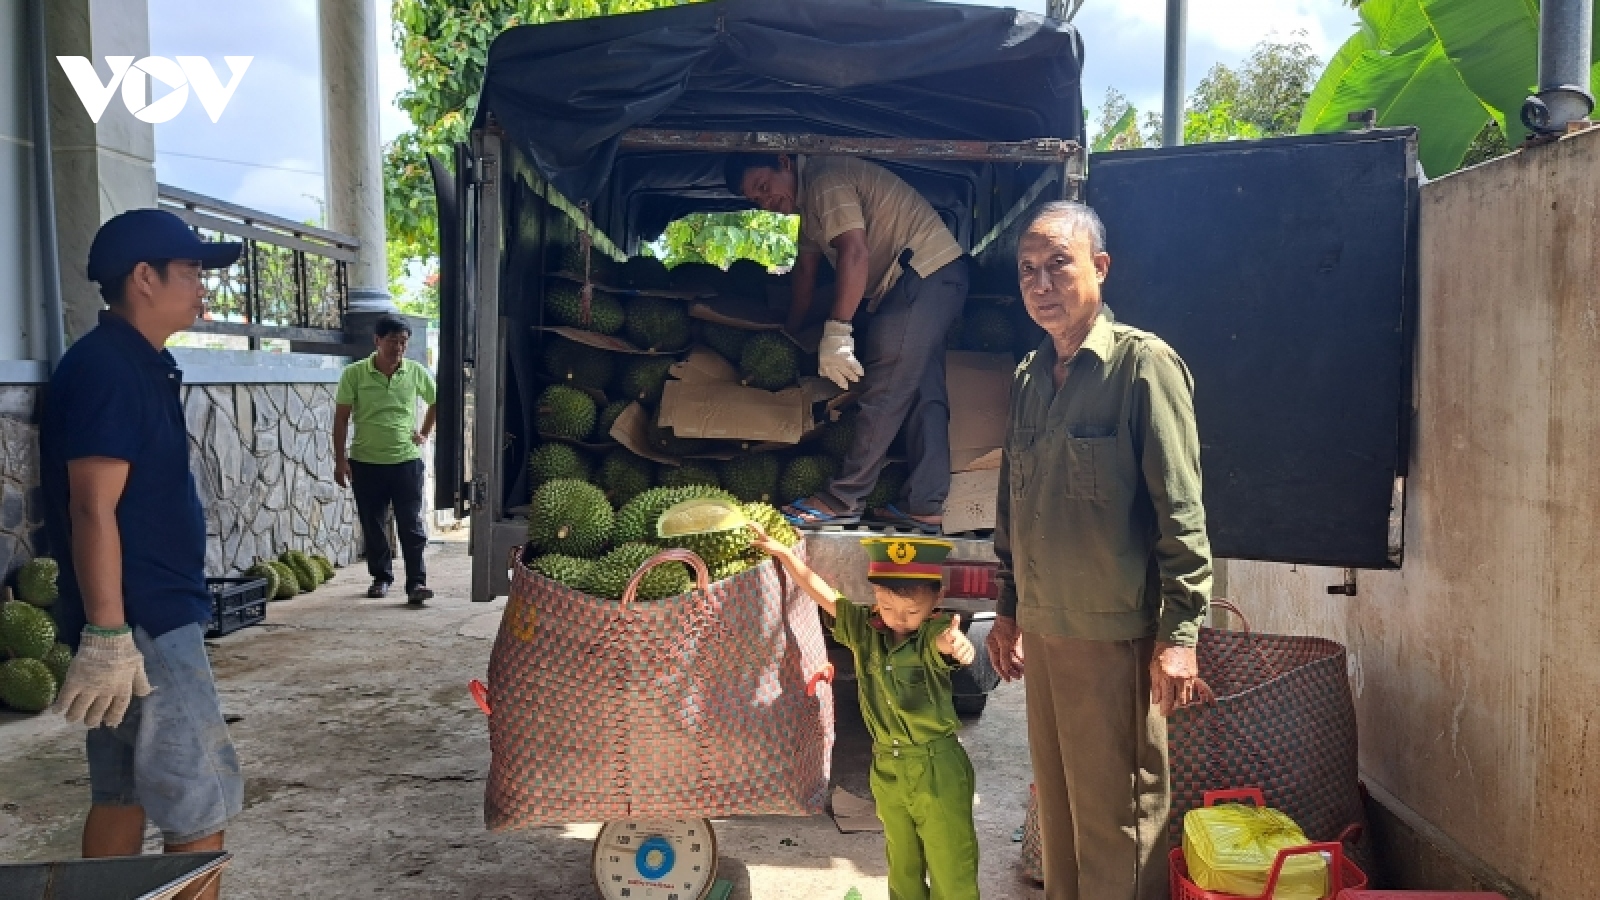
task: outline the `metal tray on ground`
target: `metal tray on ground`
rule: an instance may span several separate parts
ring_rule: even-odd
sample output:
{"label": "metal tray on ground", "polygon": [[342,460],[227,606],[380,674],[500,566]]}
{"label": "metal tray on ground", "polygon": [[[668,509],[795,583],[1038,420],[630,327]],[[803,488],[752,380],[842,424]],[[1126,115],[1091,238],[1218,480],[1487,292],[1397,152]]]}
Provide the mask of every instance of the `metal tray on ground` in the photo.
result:
{"label": "metal tray on ground", "polygon": [[185,888],[220,877],[222,870],[232,858],[230,852],[177,853],[95,859],[83,859],[36,863],[0,864],[0,900],[169,900]]}

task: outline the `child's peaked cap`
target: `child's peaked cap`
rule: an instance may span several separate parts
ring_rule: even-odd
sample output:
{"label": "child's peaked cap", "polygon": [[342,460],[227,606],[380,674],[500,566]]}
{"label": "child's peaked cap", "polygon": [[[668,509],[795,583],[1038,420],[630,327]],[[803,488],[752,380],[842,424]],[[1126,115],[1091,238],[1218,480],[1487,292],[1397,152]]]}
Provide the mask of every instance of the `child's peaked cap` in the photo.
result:
{"label": "child's peaked cap", "polygon": [[868,577],[870,581],[889,581],[899,583],[911,581],[941,582],[944,561],[955,545],[948,541],[929,538],[895,537],[866,538],[861,541],[869,556]]}

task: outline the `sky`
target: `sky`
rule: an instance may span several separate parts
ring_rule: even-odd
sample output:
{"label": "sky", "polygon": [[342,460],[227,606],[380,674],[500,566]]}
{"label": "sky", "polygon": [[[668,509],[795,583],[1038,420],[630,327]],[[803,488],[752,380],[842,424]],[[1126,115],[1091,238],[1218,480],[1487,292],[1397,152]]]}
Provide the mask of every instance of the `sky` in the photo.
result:
{"label": "sky", "polygon": [[[324,190],[321,109],[316,0],[148,0],[152,56],[207,56],[222,79],[227,79],[226,54],[255,57],[220,120],[213,124],[194,98],[176,118],[156,126],[157,176],[164,183],[301,221],[321,221]],[[1186,90],[1190,90],[1214,64],[1238,65],[1260,40],[1300,33],[1324,62],[1355,31],[1356,14],[1340,0],[1190,0]],[[1160,111],[1165,0],[1088,0],[1075,19],[1085,44],[1084,103],[1092,111],[1097,111],[1109,86],[1117,88],[1142,110]],[[407,82],[392,40],[387,0],[376,0],[379,14],[381,133],[386,142],[409,127],[408,117],[392,102]],[[984,4],[1044,13],[1045,0],[1011,0]],[[151,100],[165,92],[157,87]]]}

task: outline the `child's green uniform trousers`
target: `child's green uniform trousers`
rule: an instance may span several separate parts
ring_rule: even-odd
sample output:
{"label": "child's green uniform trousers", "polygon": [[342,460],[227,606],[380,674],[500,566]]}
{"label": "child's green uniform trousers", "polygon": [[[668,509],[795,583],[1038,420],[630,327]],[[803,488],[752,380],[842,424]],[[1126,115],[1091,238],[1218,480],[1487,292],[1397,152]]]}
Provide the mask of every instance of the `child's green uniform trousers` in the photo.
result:
{"label": "child's green uniform trousers", "polygon": [[947,615],[930,618],[912,637],[898,643],[892,631],[875,626],[871,612],[839,596],[833,636],[854,653],[861,709],[874,746],[870,785],[884,826],[890,900],[977,900],[978,848],[972,812],[975,783],[971,763],[955,735],[959,724],[952,705],[951,667],[934,645],[951,621]]}

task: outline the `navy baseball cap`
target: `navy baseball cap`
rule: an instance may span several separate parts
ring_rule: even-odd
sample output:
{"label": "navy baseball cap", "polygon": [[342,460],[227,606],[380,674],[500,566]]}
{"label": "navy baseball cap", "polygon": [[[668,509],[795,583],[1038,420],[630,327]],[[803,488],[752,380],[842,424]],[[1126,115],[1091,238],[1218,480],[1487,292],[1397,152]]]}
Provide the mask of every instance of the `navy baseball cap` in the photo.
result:
{"label": "navy baseball cap", "polygon": [[244,245],[236,242],[210,242],[201,240],[185,222],[173,213],[161,209],[145,208],[126,211],[110,219],[99,228],[90,248],[87,271],[90,280],[102,283],[129,275],[139,262],[151,263],[163,260],[197,260],[203,269],[225,268],[237,261]]}

